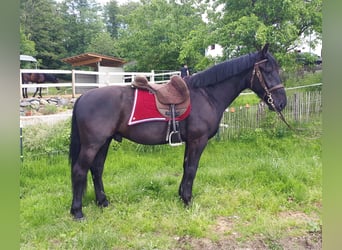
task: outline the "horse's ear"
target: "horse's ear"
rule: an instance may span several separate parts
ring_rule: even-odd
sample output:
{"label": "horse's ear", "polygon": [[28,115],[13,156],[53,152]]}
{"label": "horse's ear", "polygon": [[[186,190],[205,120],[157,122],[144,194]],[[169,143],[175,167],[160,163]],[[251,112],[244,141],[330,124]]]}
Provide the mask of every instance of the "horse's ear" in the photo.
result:
{"label": "horse's ear", "polygon": [[267,53],[269,48],[269,43],[266,43],[263,48],[262,51],[262,55],[265,56],[266,56]]}

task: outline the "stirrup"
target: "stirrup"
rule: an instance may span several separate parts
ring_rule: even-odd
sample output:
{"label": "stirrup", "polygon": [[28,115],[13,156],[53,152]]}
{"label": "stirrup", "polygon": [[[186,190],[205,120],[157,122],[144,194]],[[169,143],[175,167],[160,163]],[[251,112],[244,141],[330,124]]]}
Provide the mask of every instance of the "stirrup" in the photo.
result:
{"label": "stirrup", "polygon": [[178,135],[179,137],[179,131],[172,131],[169,135],[168,142],[169,140],[169,145],[172,146],[178,146],[183,145],[184,142],[183,141],[177,142],[172,142],[172,136],[174,135]]}

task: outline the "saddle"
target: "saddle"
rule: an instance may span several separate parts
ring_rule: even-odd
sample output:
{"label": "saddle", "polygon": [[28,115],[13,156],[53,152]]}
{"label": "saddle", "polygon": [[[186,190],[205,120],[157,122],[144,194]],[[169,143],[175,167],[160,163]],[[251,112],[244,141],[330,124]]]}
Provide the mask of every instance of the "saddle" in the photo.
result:
{"label": "saddle", "polygon": [[[174,146],[182,144],[179,128],[179,124],[176,118],[180,116],[186,112],[190,104],[190,96],[188,88],[186,84],[180,76],[176,75],[171,77],[168,83],[164,84],[160,84],[150,83],[145,76],[136,76],[134,80],[131,85],[134,88],[142,89],[147,90],[154,94],[157,108],[160,113],[165,117],[169,119],[169,124],[167,133],[166,138],[170,145]],[[173,139],[174,135],[178,135],[177,142]],[[170,131],[172,126],[172,131]]]}

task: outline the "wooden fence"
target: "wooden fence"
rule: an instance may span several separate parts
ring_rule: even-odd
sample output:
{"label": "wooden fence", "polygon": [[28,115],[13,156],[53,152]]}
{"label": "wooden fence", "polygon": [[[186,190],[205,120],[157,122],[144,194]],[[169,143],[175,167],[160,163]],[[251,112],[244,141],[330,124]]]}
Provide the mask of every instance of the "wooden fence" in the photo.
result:
{"label": "wooden fence", "polygon": [[[266,122],[272,119],[272,126],[286,126],[277,116],[276,112],[270,112],[266,104],[262,102],[254,106],[245,105],[247,106],[231,107],[227,108],[223,115],[220,126],[219,136],[231,138],[235,137],[246,131],[269,126],[271,124]],[[315,119],[321,119],[322,107],[321,90],[304,92],[294,92],[287,95],[287,105],[282,112],[286,120],[290,123],[298,123],[300,124],[309,122]]]}
{"label": "wooden fence", "polygon": [[[59,70],[25,69],[20,69],[20,98],[22,98],[22,89],[25,88],[34,89],[38,87],[46,88],[65,87],[70,88],[72,92],[72,97],[76,97],[76,88],[83,88],[87,89],[92,88],[97,88],[112,85],[126,85],[131,83],[134,79],[136,75],[144,75],[148,78],[150,82],[157,83],[162,83],[168,81],[172,75],[180,75],[180,71],[165,71],[160,73],[156,73],[153,69],[151,72],[102,72],[92,71],[70,70]],[[54,74],[57,78],[59,74],[60,75],[71,75],[71,82],[55,83],[44,83],[38,84],[36,83],[22,84],[22,73],[41,73]],[[93,83],[95,82],[77,82],[77,75],[93,75],[99,77],[100,75],[104,82]],[[116,79],[120,79],[119,81],[113,82],[110,80],[112,76],[116,76]]]}

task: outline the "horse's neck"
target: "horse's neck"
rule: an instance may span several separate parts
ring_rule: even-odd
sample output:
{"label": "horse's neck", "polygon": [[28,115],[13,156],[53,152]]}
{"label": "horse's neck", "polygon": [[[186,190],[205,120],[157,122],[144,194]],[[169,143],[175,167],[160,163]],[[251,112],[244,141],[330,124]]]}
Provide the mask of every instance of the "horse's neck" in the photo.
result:
{"label": "horse's neck", "polygon": [[224,83],[213,86],[211,90],[210,91],[210,96],[212,97],[212,101],[217,109],[218,113],[223,113],[226,108],[234,101],[234,99],[238,97],[241,92],[247,88],[248,88],[248,76],[246,75],[244,76],[239,76],[233,77]]}

